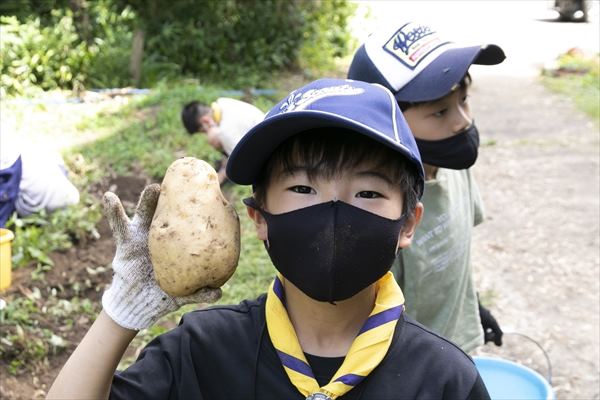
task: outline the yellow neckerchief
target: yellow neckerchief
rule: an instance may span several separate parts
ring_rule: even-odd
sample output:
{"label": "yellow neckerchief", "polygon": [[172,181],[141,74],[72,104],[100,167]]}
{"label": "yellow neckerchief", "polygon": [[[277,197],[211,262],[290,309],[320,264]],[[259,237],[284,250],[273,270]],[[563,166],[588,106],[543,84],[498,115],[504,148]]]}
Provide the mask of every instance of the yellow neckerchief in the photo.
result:
{"label": "yellow neckerchief", "polygon": [[269,335],[287,374],[290,380],[303,395],[309,397],[317,393],[322,393],[332,400],[346,393],[361,382],[381,361],[388,351],[398,319],[404,308],[404,297],[391,272],[387,272],[384,276],[377,281],[377,294],[373,310],[354,340],[341,366],[327,385],[320,387],[315,379],[310,366],[306,360],[285,307],[285,295],[280,275],[276,277],[269,290],[266,302],[266,319]]}
{"label": "yellow neckerchief", "polygon": [[222,114],[221,108],[217,102],[213,102],[211,103],[211,107],[213,114],[213,119],[218,126],[221,122]]}

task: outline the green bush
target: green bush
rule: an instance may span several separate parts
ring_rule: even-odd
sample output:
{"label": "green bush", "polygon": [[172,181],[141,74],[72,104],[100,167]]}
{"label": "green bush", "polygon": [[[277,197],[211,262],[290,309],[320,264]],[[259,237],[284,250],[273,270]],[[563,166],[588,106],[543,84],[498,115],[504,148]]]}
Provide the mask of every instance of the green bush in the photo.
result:
{"label": "green bush", "polygon": [[22,95],[36,89],[49,90],[58,88],[78,91],[88,87],[121,87],[129,84],[128,66],[131,43],[131,33],[134,16],[128,7],[118,13],[104,1],[94,3],[91,10],[94,20],[92,35],[94,36],[89,43],[81,39],[71,10],[53,10],[46,26],[42,24],[39,17],[29,18],[21,22],[15,16],[0,16],[0,36],[2,40],[0,50],[0,67],[2,94]]}
{"label": "green bush", "polygon": [[305,23],[302,8],[304,1],[256,0],[225,0],[221,1],[177,1],[164,6],[165,11],[158,17],[149,16],[145,26],[147,38],[145,52],[146,56],[155,58],[157,62],[168,62],[179,66],[182,74],[198,78],[205,82],[217,81],[244,86],[258,85],[274,71],[294,65],[302,39],[302,31]]}
{"label": "green bush", "polygon": [[35,87],[45,90],[60,88],[77,90],[82,88],[86,77],[85,72],[89,65],[91,57],[86,45],[80,41],[70,16],[65,14],[61,16],[55,12],[56,22],[54,27],[41,27],[39,18],[30,20],[25,23],[21,23],[14,17],[0,17],[0,36],[2,40],[0,51],[0,81],[3,92],[23,94]]}
{"label": "green bush", "polygon": [[145,52],[158,60],[178,65],[182,74],[231,86],[266,86],[275,72],[300,67],[321,70],[329,68],[336,57],[345,56],[351,43],[347,23],[354,12],[356,6],[346,0],[291,0],[287,1],[273,0],[224,0],[199,2],[191,1],[179,1],[168,6],[163,14],[146,26],[148,39]]}
{"label": "green bush", "polygon": [[7,224],[7,228],[15,232],[15,238],[12,244],[12,262],[15,269],[27,265],[32,262],[37,262],[39,267],[54,265],[48,254],[52,251],[70,248],[76,242],[99,237],[95,226],[101,217],[99,206],[96,201],[84,192],[79,204],[55,211],[49,214],[43,211],[21,218],[14,214]]}
{"label": "green bush", "polygon": [[303,42],[299,55],[301,67],[319,71],[334,67],[334,60],[344,57],[354,45],[352,37],[347,27],[349,20],[354,14],[356,10],[356,4],[343,0],[319,0],[305,3],[306,10],[306,27],[303,34]]}
{"label": "green bush", "polygon": [[[79,90],[85,87],[119,87],[132,85],[129,75],[129,62],[134,29],[145,31],[144,57],[142,67],[142,86],[149,87],[161,81],[184,77],[190,77],[228,87],[266,87],[276,71],[301,67],[316,70],[329,69],[334,59],[347,53],[350,38],[346,23],[356,7],[346,0],[217,0],[205,1],[183,0],[172,2],[164,0],[101,0],[96,2],[84,2],[86,8],[73,13],[68,7],[70,2],[54,2],[52,12],[29,3],[25,10],[12,10],[12,16],[0,17],[0,33],[2,40],[0,55],[3,94],[25,94],[32,86],[45,90],[59,88]],[[88,24],[82,28],[81,12],[86,12]]]}
{"label": "green bush", "polygon": [[562,54],[557,58],[556,68],[551,70],[543,71],[542,82],[552,90],[566,95],[573,100],[577,107],[588,115],[596,124],[600,126],[600,53],[586,54],[576,51]]}
{"label": "green bush", "polygon": [[90,63],[85,86],[93,88],[111,88],[127,86],[131,85],[129,73],[129,60],[131,49],[132,32],[135,16],[130,8],[125,8],[119,12],[107,2],[95,2],[91,10],[94,22],[92,34],[93,38],[90,47],[90,52],[94,55]]}

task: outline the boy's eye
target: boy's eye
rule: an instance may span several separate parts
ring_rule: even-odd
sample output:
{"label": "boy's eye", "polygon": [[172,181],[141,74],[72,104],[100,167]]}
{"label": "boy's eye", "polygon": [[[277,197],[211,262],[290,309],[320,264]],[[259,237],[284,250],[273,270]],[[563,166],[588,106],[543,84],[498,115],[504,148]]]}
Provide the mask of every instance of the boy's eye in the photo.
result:
{"label": "boy's eye", "polygon": [[382,197],[381,194],[378,193],[373,191],[362,191],[358,193],[357,193],[356,197],[362,198],[366,198],[368,199]]}
{"label": "boy's eye", "polygon": [[293,186],[289,189],[292,191],[301,194],[309,194],[312,192],[312,188],[308,186],[298,185],[294,186]]}
{"label": "boy's eye", "polygon": [[462,96],[461,102],[462,100],[462,104],[466,104],[468,101],[468,97],[470,96],[466,95],[463,98]]}
{"label": "boy's eye", "polygon": [[432,114],[436,117],[443,117],[447,111],[447,108],[445,108],[443,109],[438,111]]}

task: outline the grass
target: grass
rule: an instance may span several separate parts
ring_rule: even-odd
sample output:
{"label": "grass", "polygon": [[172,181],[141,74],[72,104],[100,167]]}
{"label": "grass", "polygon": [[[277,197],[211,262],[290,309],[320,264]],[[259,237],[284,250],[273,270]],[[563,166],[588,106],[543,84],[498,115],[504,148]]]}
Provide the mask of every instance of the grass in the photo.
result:
{"label": "grass", "polygon": [[588,55],[578,53],[560,55],[557,61],[557,68],[550,71],[545,71],[541,81],[550,89],[556,92],[563,94],[572,99],[577,107],[585,113],[595,122],[596,126],[600,126],[600,54]]}
{"label": "grass", "polygon": [[[87,299],[74,298],[70,300],[59,299],[55,290],[50,290],[41,284],[41,289],[37,287],[21,296],[15,298],[7,303],[0,311],[0,324],[2,328],[2,333],[0,341],[0,355],[3,361],[7,362],[7,371],[12,374],[17,374],[27,370],[36,370],[48,362],[47,357],[60,352],[67,346],[67,342],[63,339],[64,332],[72,329],[74,322],[83,318],[94,318],[98,311],[97,307]],[[60,325],[61,329],[55,332],[47,327]]]}

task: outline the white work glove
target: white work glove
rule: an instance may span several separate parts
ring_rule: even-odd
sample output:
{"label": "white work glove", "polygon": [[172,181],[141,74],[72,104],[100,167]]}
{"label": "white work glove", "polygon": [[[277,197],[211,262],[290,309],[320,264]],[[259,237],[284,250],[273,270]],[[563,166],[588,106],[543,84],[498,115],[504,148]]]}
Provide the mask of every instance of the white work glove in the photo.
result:
{"label": "white work glove", "polygon": [[150,327],[161,317],[168,313],[176,310],[183,305],[193,303],[211,303],[217,301],[221,296],[221,289],[202,288],[192,295],[181,297],[173,297],[165,293],[158,285],[154,277],[153,268],[149,254],[148,241],[149,230],[156,207],[160,191],[160,185],[153,184],[146,187],[140,197],[134,216],[131,220],[127,217],[120,200],[114,193],[106,192],[103,199],[104,210],[112,230],[116,245],[116,252],[112,265],[114,271],[112,283],[102,296],[102,304],[105,312],[119,325],[127,329],[138,330]]}

